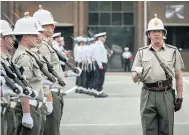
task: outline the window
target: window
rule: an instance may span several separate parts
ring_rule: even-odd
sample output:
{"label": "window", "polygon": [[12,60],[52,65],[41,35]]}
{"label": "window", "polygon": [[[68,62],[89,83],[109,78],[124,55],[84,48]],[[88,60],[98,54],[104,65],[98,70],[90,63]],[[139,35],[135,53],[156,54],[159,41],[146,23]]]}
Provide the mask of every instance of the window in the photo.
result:
{"label": "window", "polygon": [[135,4],[131,1],[123,1],[122,6],[123,4],[123,11],[129,12],[133,12],[134,9],[133,8],[134,5],[132,4]]}
{"label": "window", "polygon": [[122,14],[120,13],[112,13],[112,25],[122,25]]}
{"label": "window", "polygon": [[111,1],[100,1],[100,11],[111,11]]}
{"label": "window", "polygon": [[99,2],[97,1],[92,1],[94,2],[89,2],[89,6],[88,4],[89,8],[89,11],[99,11]]}
{"label": "window", "polygon": [[112,11],[122,11],[122,2],[120,1],[112,1]]}
{"label": "window", "polygon": [[89,25],[98,25],[99,23],[99,14],[97,13],[89,13]]}
{"label": "window", "polygon": [[110,18],[110,13],[101,13],[100,16],[100,25],[110,25],[110,21],[111,23]]}
{"label": "window", "polygon": [[124,24],[125,25],[133,25],[133,13],[123,13],[123,16],[124,20],[123,18]]}

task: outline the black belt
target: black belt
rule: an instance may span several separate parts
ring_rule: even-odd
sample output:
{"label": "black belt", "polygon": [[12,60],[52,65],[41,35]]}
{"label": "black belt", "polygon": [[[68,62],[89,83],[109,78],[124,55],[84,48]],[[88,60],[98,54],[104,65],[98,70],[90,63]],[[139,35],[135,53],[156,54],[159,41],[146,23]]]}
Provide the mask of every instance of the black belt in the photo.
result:
{"label": "black belt", "polygon": [[154,83],[144,83],[144,87],[150,88],[154,87],[152,88],[156,87],[157,88],[169,86],[171,85],[169,81],[167,80],[163,81],[158,81]]}

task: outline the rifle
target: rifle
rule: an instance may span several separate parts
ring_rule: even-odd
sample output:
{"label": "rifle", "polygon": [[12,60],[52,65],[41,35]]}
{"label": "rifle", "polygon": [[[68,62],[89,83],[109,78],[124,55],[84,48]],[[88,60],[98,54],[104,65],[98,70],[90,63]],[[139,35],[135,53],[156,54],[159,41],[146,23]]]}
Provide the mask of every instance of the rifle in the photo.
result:
{"label": "rifle", "polygon": [[17,94],[20,94],[21,92],[11,80],[3,71],[0,71],[0,75],[4,77],[6,81],[6,85],[10,87],[13,91],[14,92]]}
{"label": "rifle", "polygon": [[[28,83],[27,82],[23,76],[20,70],[21,70],[24,71],[23,67],[20,68],[22,69],[19,69],[11,60],[11,67],[13,72],[14,70],[14,72],[17,76],[18,79],[21,80],[22,84],[26,87],[28,87],[32,88],[30,84]],[[36,97],[35,93],[32,91],[31,95],[29,95],[33,98]],[[22,87],[25,89],[27,88]]]}
{"label": "rifle", "polygon": [[45,76],[47,76],[48,80],[49,80],[54,83],[56,82],[56,78],[45,69],[43,65],[38,59],[35,55],[30,52],[26,50],[27,54],[28,52],[29,54],[30,55],[34,58],[40,69]]}
{"label": "rifle", "polygon": [[57,74],[53,68],[53,67],[44,55],[43,58],[46,62],[47,66],[49,72],[53,74],[58,80],[58,81],[61,86],[65,86],[66,84],[58,74]]}
{"label": "rifle", "polygon": [[12,69],[19,79],[20,80],[21,80],[25,87],[28,87],[28,85],[31,89],[31,87],[27,82],[23,76],[20,70],[22,69],[23,70],[24,70],[22,66],[21,69],[19,69],[11,60],[11,67]]}
{"label": "rifle", "polygon": [[78,68],[77,70],[74,66],[69,63],[67,59],[63,56],[61,52],[54,48],[53,45],[51,46],[52,48],[56,53],[61,61],[65,62],[77,75],[79,73]]}
{"label": "rifle", "polygon": [[[9,67],[3,62],[1,62],[1,63],[4,68],[6,73],[9,78],[14,79],[12,80],[23,88],[23,92],[25,95],[29,95],[30,92],[29,91],[17,77],[17,75],[11,71],[13,70],[9,69],[11,68]],[[35,95],[34,91],[32,94],[35,96]]]}

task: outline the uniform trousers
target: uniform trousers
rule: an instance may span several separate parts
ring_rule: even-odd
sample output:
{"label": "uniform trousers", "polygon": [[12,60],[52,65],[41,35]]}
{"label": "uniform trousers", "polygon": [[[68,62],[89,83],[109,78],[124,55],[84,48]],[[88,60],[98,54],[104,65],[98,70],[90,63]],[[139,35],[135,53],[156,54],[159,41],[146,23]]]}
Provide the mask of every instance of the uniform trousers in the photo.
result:
{"label": "uniform trousers", "polygon": [[47,108],[44,102],[41,108],[40,107],[42,117],[41,126],[40,135],[43,135],[44,134],[44,130],[46,121],[47,112]]}
{"label": "uniform trousers", "polygon": [[131,70],[130,63],[130,59],[126,59],[125,57],[124,62],[124,71],[127,72],[127,71],[130,72]]}
{"label": "uniform trousers", "polygon": [[89,68],[90,70],[88,72],[87,80],[87,84],[89,89],[94,89],[95,87],[95,66],[94,68],[95,64],[93,67],[93,64],[91,64],[90,66],[89,64]]}
{"label": "uniform trousers", "polygon": [[141,96],[140,100],[141,100],[140,106],[141,118],[142,123],[143,135],[173,135],[174,114],[174,97],[172,91],[172,90],[163,91],[163,92],[148,91],[147,88],[143,87],[142,89]]}
{"label": "uniform trousers", "polygon": [[[88,78],[89,72],[86,67],[82,72],[82,87],[88,89]],[[86,66],[86,65],[85,64],[85,66]]]}
{"label": "uniform trousers", "polygon": [[23,115],[21,103],[17,103],[17,105],[15,109],[16,110],[17,124],[17,135],[40,135],[41,125],[42,118],[41,113],[41,111],[39,107],[37,106],[30,105],[30,110],[31,116],[33,120],[33,127],[32,129],[26,128],[26,127],[22,125],[22,119]]}
{"label": "uniform trousers", "polygon": [[60,122],[63,114],[64,101],[63,100],[63,94],[61,93],[56,92],[52,92],[53,102],[53,112],[49,115],[47,115],[47,117],[45,125],[44,135],[60,135],[60,129],[59,131],[60,126]]}
{"label": "uniform trousers", "polygon": [[7,135],[16,135],[17,133],[17,120],[15,112],[15,108],[11,108],[10,106],[8,107],[7,108],[6,112],[7,126]]}
{"label": "uniform trousers", "polygon": [[[7,135],[7,121],[5,113],[6,111],[6,107],[2,106],[1,107],[1,135]],[[5,109],[5,110],[4,111],[4,109]]]}
{"label": "uniform trousers", "polygon": [[96,61],[96,69],[95,73],[96,71],[95,75],[96,73],[95,78],[96,76],[95,83],[95,89],[100,92],[101,91],[103,90],[103,86],[105,78],[105,74],[107,67],[107,63],[102,63],[103,67],[103,69],[99,69],[99,67]]}

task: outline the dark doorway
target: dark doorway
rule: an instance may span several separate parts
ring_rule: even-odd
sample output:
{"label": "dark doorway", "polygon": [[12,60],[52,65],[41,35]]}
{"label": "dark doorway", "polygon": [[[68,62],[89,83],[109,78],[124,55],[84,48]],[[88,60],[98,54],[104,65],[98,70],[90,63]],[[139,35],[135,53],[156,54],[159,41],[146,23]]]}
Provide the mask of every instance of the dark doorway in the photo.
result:
{"label": "dark doorway", "polygon": [[179,49],[180,49],[184,50],[189,49],[189,26],[166,26],[165,28],[167,31],[167,36],[166,36],[167,38],[165,42],[168,44],[170,44],[177,47]]}

